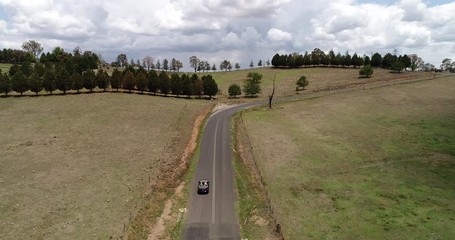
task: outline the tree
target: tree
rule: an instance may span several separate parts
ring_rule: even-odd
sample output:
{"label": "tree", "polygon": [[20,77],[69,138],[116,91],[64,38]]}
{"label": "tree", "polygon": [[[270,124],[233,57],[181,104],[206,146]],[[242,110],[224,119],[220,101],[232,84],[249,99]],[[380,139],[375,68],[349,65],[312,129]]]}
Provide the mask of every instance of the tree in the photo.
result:
{"label": "tree", "polygon": [[147,81],[147,87],[148,91],[153,92],[154,96],[155,95],[159,88],[159,82],[158,75],[155,70],[151,70],[148,72]]}
{"label": "tree", "polygon": [[139,72],[136,78],[136,86],[137,90],[141,92],[142,93],[146,90],[147,86],[147,81],[148,81],[147,77],[147,73],[143,71]]}
{"label": "tree", "polygon": [[43,77],[45,73],[45,69],[43,64],[38,62],[39,63],[35,63],[34,70],[34,71],[39,77]]}
{"label": "tree", "polygon": [[418,57],[418,55],[416,54],[412,54],[410,58],[411,60],[411,66],[410,66],[412,71],[415,71],[417,69],[422,69],[424,65],[424,60],[423,62],[422,58]]}
{"label": "tree", "polygon": [[452,62],[453,61],[449,58],[444,58],[441,65],[440,66],[441,69],[445,71],[447,71],[451,70]]}
{"label": "tree", "polygon": [[197,69],[199,65],[200,60],[195,56],[191,56],[189,60],[190,66],[193,67],[195,72],[197,72]]}
{"label": "tree", "polygon": [[206,77],[205,75],[202,77],[203,89],[204,94],[209,96],[209,100],[210,99],[215,95],[218,93],[218,87],[215,81],[211,75],[207,75]]}
{"label": "tree", "polygon": [[235,84],[231,84],[228,89],[228,93],[230,97],[234,97],[234,98],[239,95],[241,95],[241,89],[239,85],[234,83]]}
{"label": "tree", "polygon": [[152,67],[154,61],[153,57],[149,56],[145,56],[143,59],[144,64],[145,63],[147,70],[150,70]]}
{"label": "tree", "polygon": [[297,87],[297,92],[301,87],[302,89],[303,90],[304,90],[306,86],[310,85],[309,84],[309,82],[306,77],[307,76],[301,76],[297,81],[296,83]]}
{"label": "tree", "polygon": [[117,69],[114,69],[114,70],[110,79],[111,88],[116,89],[117,93],[119,90],[120,86],[122,86],[122,82],[123,76],[121,72]]}
{"label": "tree", "polygon": [[109,82],[110,78],[107,72],[106,72],[101,69],[97,72],[96,77],[96,81],[98,88],[103,89],[104,93],[105,92],[107,87],[109,86]]}
{"label": "tree", "polygon": [[425,63],[423,66],[423,70],[427,72],[432,71],[436,70],[435,69],[435,66],[434,65],[429,63]]}
{"label": "tree", "polygon": [[158,59],[155,66],[156,66],[156,69],[159,70],[161,69],[161,64],[159,59]]}
{"label": "tree", "polygon": [[22,63],[20,69],[23,74],[27,77],[30,77],[33,71],[33,68],[30,62],[28,61],[26,61]]}
{"label": "tree", "polygon": [[217,69],[215,64],[213,64],[211,69],[212,71],[216,71]]}
{"label": "tree", "polygon": [[182,90],[182,94],[187,95],[188,98],[190,98],[193,92],[193,85],[191,79],[188,75],[184,74],[181,76]]}
{"label": "tree", "polygon": [[363,65],[371,65],[371,61],[369,56],[365,55],[363,57]]}
{"label": "tree", "polygon": [[356,54],[358,53],[354,53],[354,55],[352,57],[351,62],[355,69],[358,65],[359,67],[363,65],[363,59]]}
{"label": "tree", "polygon": [[382,67],[387,68],[391,68],[393,63],[395,63],[397,59],[398,58],[390,53],[388,53],[383,57],[382,62]]}
{"label": "tree", "polygon": [[82,89],[84,85],[83,84],[84,82],[82,77],[79,73],[75,72],[76,73],[71,74],[70,78],[73,85],[72,89],[77,91],[79,93],[81,89]]}
{"label": "tree", "polygon": [[268,101],[269,109],[273,108],[272,107],[272,101],[274,96],[275,90],[275,84],[276,74],[275,74],[273,79],[273,83],[272,94],[271,92],[268,96]]}
{"label": "tree", "polygon": [[54,69],[46,68],[46,71],[43,78],[43,84],[44,90],[45,90],[51,94],[56,90],[55,79],[55,74],[53,70]]}
{"label": "tree", "polygon": [[220,65],[220,70],[224,70],[227,71],[230,64],[231,63],[227,60],[223,60]]}
{"label": "tree", "polygon": [[43,51],[43,48],[40,43],[33,40],[29,40],[28,42],[24,42],[22,45],[22,49],[30,53],[34,56],[34,59],[37,59],[39,54]]}
{"label": "tree", "polygon": [[203,91],[203,84],[201,79],[195,74],[194,73],[191,77],[191,81],[193,85],[193,95],[197,95],[200,99]]}
{"label": "tree", "polygon": [[266,62],[267,67],[271,66],[269,65],[271,64],[269,58]]}
{"label": "tree", "polygon": [[28,78],[20,71],[19,71],[14,75],[12,77],[12,85],[13,91],[18,92],[21,94],[19,95],[23,95],[23,93],[29,90]]}
{"label": "tree", "polygon": [[84,88],[85,88],[91,92],[93,92],[93,90],[96,86],[96,76],[94,71],[90,70],[89,71],[85,71],[82,75],[83,80],[83,84]]}
{"label": "tree", "polygon": [[159,82],[160,92],[166,96],[170,91],[171,86],[170,84],[170,80],[168,74],[166,72],[162,71],[159,76]]}
{"label": "tree", "polygon": [[392,71],[396,73],[401,73],[401,71],[405,68],[404,64],[400,61],[394,61],[396,62],[392,63],[391,68]]}
{"label": "tree", "polygon": [[20,66],[16,64],[14,64],[10,67],[9,71],[9,75],[12,76],[14,76],[19,70],[20,72]]}
{"label": "tree", "polygon": [[259,60],[258,65],[258,67],[262,67],[262,60]]}
{"label": "tree", "polygon": [[122,67],[126,67],[128,64],[128,60],[126,54],[122,54],[124,53],[120,54],[117,57],[117,63]]}
{"label": "tree", "polygon": [[176,59],[175,67],[176,65],[177,72],[179,72],[182,67],[183,69],[183,63],[181,61],[177,60]]}
{"label": "tree", "polygon": [[0,93],[5,93],[3,94],[8,95],[8,93],[12,91],[12,83],[11,79],[8,74],[4,73],[2,75],[1,68],[0,71]]}
{"label": "tree", "polygon": [[382,63],[382,56],[378,53],[376,53],[372,55],[371,62],[371,66],[374,67],[380,67]]}
{"label": "tree", "polygon": [[182,84],[181,79],[179,75],[175,73],[174,72],[171,76],[171,89],[172,93],[178,96],[183,93],[182,86]]}
{"label": "tree", "polygon": [[250,68],[251,68],[255,67],[254,66],[253,60],[251,60],[250,65],[249,64]]}
{"label": "tree", "polygon": [[175,72],[177,69],[176,64],[176,60],[177,59],[173,58],[172,57],[171,62],[170,70]]}
{"label": "tree", "polygon": [[162,66],[163,70],[168,71],[169,69],[169,61],[166,59],[164,59],[162,63]]}
{"label": "tree", "polygon": [[277,52],[273,57],[271,63],[273,67],[277,67],[282,66],[280,60],[280,56]]}
{"label": "tree", "polygon": [[236,63],[235,65],[235,69],[238,70],[240,69],[240,67],[239,63]]}
{"label": "tree", "polygon": [[311,60],[313,65],[320,65],[322,60],[325,56],[325,54],[321,49],[317,48],[315,48],[311,53]]}
{"label": "tree", "polygon": [[134,89],[135,85],[135,77],[133,73],[129,70],[126,70],[124,74],[123,73],[122,86],[123,88],[128,90],[130,92]]}
{"label": "tree", "polygon": [[364,65],[364,66],[360,68],[359,73],[360,76],[363,77],[370,78],[374,71],[371,65]]}
{"label": "tree", "polygon": [[243,91],[245,94],[246,95],[252,97],[256,95],[257,94],[261,93],[261,89],[260,84],[263,76],[262,75],[262,74],[255,72],[250,72],[249,74],[248,72],[247,78],[244,83],[243,90]]}
{"label": "tree", "polygon": [[405,54],[406,55],[401,56],[401,55],[399,56],[398,61],[401,61],[403,63],[404,67],[404,68],[408,68],[411,67],[411,60],[409,56]]}
{"label": "tree", "polygon": [[35,92],[36,95],[43,90],[43,82],[41,78],[40,78],[36,72],[35,72],[30,76],[29,83],[30,91]]}
{"label": "tree", "polygon": [[72,88],[72,83],[70,78],[70,74],[68,72],[65,68],[59,68],[56,74],[56,88],[61,91],[62,91],[65,95],[67,90],[71,90]]}
{"label": "tree", "polygon": [[345,55],[343,55],[340,61],[341,65],[344,67],[350,67],[348,66],[352,65],[352,58],[349,53],[350,52],[346,51]]}

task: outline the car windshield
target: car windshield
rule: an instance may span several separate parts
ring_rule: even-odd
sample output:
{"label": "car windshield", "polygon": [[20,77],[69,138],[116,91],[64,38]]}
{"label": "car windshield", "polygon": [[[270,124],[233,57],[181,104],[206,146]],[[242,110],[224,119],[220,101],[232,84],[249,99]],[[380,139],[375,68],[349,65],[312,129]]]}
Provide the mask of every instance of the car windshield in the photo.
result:
{"label": "car windshield", "polygon": [[204,187],[208,186],[208,182],[206,181],[199,181],[199,186]]}

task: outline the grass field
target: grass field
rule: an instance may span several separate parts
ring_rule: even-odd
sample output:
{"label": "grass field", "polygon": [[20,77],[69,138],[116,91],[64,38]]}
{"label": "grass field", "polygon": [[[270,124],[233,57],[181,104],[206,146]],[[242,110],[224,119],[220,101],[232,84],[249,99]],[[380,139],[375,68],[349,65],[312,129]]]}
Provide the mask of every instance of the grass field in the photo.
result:
{"label": "grass field", "polygon": [[295,94],[296,81],[304,74],[310,82],[305,91],[314,91],[341,86],[365,83],[366,82],[415,79],[422,78],[428,78],[433,77],[434,73],[430,72],[404,72],[400,74],[394,74],[385,69],[375,69],[372,77],[367,79],[363,78],[359,78],[359,69],[347,68],[308,68],[290,69],[286,70],[269,68],[256,68],[237,71],[225,72],[210,72],[204,74],[211,74],[216,81],[218,85],[222,95],[227,96],[229,86],[234,83],[239,84],[243,89],[243,83],[246,77],[249,72],[259,72],[264,76],[261,84],[262,92],[259,96],[261,98],[267,97],[272,92],[273,80],[276,75],[276,96],[286,96]]}
{"label": "grass field", "polygon": [[6,73],[8,72],[10,68],[13,64],[2,64],[4,63],[0,64],[0,69],[2,73]]}
{"label": "grass field", "polygon": [[208,102],[200,100],[186,100],[130,94],[98,93],[62,96],[14,97],[0,99],[0,191],[0,227],[1,239],[102,239],[117,238],[124,234],[124,227],[128,228],[130,214],[134,212],[143,192],[148,185],[149,176],[152,182],[165,164],[176,164],[169,161],[180,156],[191,134],[193,122]]}
{"label": "grass field", "polygon": [[287,239],[452,239],[455,233],[455,144],[455,77],[339,94],[278,105],[272,111],[263,108],[247,112],[243,116],[258,166],[263,176],[274,211]]}

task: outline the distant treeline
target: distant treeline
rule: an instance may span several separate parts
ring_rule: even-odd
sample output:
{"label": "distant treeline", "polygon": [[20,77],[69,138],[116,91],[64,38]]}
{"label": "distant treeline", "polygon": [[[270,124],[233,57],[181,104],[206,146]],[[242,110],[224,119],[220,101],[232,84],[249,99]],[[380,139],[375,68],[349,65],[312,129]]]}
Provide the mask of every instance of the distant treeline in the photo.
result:
{"label": "distant treeline", "polygon": [[13,49],[8,49],[4,48],[0,53],[0,63],[13,63],[11,64],[18,63],[22,63],[26,61],[33,62],[35,61],[33,54],[29,52],[21,50]]}
{"label": "distant treeline", "polygon": [[[98,55],[90,51],[80,52],[79,48],[76,48],[73,53],[69,53],[65,52],[62,48],[56,47],[52,52],[42,53],[38,61],[43,64],[49,63],[56,64],[64,64],[68,71],[72,73],[74,71],[82,74],[84,71],[92,69],[97,69],[100,62]],[[22,64],[27,62],[32,63],[36,61],[32,53],[25,51],[21,50],[9,49],[3,49],[0,53],[0,63]]]}
{"label": "distant treeline", "polygon": [[336,67],[359,67],[363,65],[370,65],[374,67],[380,67],[389,69],[393,69],[395,67],[401,67],[402,69],[410,67],[413,70],[418,67],[417,64],[423,64],[422,60],[416,56],[400,55],[401,56],[392,55],[390,52],[383,56],[378,53],[373,54],[371,58],[368,56],[358,56],[356,52],[352,56],[347,52],[343,55],[339,53],[336,54],[332,49],[328,54],[316,47],[311,53],[305,52],[303,55],[298,53],[286,54],[281,55],[277,53],[273,57],[271,62],[274,67],[296,68],[313,66]]}
{"label": "distant treeline", "polygon": [[111,76],[105,71],[100,69],[96,72],[91,69],[82,72],[82,74],[72,65],[65,64],[68,62],[59,62],[54,64],[49,62],[45,64],[39,62],[33,65],[27,61],[20,65],[13,65],[10,69],[9,73],[0,73],[0,93],[7,95],[13,91],[22,94],[29,91],[39,95],[43,90],[51,94],[56,90],[60,90],[65,94],[71,90],[79,93],[84,88],[92,93],[96,87],[105,91],[110,87],[113,90],[118,91],[122,89],[130,91],[149,92],[155,94],[167,95],[171,93],[177,96],[183,95],[189,97],[194,95],[200,97],[204,94],[210,98],[218,92],[218,87],[215,81],[211,75],[203,76],[200,78],[195,74],[190,76],[185,74],[180,75],[176,73],[170,75],[166,72],[158,72],[154,70],[147,71],[141,68],[137,69],[130,66],[122,71],[115,68]]}

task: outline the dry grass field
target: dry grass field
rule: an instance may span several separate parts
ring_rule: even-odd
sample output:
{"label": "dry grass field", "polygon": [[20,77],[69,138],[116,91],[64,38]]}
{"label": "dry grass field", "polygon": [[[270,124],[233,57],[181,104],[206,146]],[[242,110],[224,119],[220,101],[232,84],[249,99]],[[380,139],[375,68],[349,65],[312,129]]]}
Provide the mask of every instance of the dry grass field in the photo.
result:
{"label": "dry grass field", "polygon": [[169,164],[171,159],[179,158],[192,131],[192,124],[203,108],[207,106],[208,101],[155,97],[133,94],[98,93],[60,96],[20,97],[0,98],[0,227],[1,239],[101,239],[118,238],[124,234],[124,227],[128,228],[130,215],[134,213],[149,180],[153,181],[164,165]]}
{"label": "dry grass field", "polygon": [[277,219],[281,225],[286,239],[451,239],[455,234],[455,130],[455,77],[446,78],[337,94],[277,105],[271,110],[261,108],[243,113],[243,120],[251,142],[256,161],[261,172]]}

